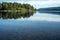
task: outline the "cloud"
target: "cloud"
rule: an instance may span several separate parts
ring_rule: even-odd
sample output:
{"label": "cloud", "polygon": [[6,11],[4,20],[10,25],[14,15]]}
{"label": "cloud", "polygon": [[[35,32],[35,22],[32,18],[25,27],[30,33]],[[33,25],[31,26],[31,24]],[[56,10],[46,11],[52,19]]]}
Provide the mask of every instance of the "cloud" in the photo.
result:
{"label": "cloud", "polygon": [[1,1],[47,1],[45,0],[0,0]]}
{"label": "cloud", "polygon": [[0,0],[1,1],[11,2],[15,2],[24,3],[28,3],[32,5],[36,8],[40,8],[51,7],[60,6],[60,0]]}

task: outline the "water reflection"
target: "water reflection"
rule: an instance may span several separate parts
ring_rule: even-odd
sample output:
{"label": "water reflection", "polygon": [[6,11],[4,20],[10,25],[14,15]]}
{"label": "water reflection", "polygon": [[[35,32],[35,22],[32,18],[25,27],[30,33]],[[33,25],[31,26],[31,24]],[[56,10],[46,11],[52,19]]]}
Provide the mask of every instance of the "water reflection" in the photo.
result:
{"label": "water reflection", "polygon": [[[0,18],[4,18],[2,20],[0,19],[0,40],[60,40],[60,15],[54,15],[54,14],[53,15],[52,14],[50,14],[49,13],[47,14],[47,13],[39,13],[39,12],[36,12],[36,14],[32,13],[32,15],[31,14],[28,14],[28,13],[23,15],[22,13],[0,13]],[[24,17],[25,18],[25,17],[29,17],[29,18],[27,18],[25,21],[24,19],[21,19],[21,17]],[[17,20],[11,20],[13,18]],[[4,20],[4,19],[8,19],[9,18],[9,20]],[[58,21],[58,22],[55,22],[55,21]],[[21,20],[23,20],[22,22]],[[48,21],[49,19],[50,21]],[[53,20],[54,22],[52,22]],[[15,18],[18,18],[18,19]],[[18,19],[20,19],[18,20]],[[45,21],[45,20],[47,20]],[[56,20],[54,21],[54,20]],[[34,15],[33,14],[34,14]],[[33,16],[32,15],[33,15]],[[31,16],[31,17],[30,16]],[[11,18],[11,19],[10,19]],[[33,20],[33,21],[32,20]],[[35,21],[34,21],[35,20]]]}
{"label": "water reflection", "polygon": [[24,13],[14,12],[0,12],[0,18],[5,19],[10,19],[14,18],[12,19],[23,18],[21,17],[26,18],[27,18],[33,15],[35,13],[33,12]]}
{"label": "water reflection", "polygon": [[60,11],[37,11],[40,13],[48,13],[53,14],[60,15]]}

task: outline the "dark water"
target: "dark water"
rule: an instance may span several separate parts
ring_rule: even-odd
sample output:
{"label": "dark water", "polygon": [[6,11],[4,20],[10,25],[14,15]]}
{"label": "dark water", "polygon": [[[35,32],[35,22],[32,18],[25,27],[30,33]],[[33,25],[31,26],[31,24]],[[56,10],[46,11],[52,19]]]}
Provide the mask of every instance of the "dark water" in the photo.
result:
{"label": "dark water", "polygon": [[[52,14],[48,13],[40,13],[38,12],[34,13],[35,14],[28,16],[27,14],[27,16],[28,17],[24,17],[24,14],[22,18],[20,14],[17,18],[16,16],[18,15],[14,15],[14,17],[11,13],[12,16],[8,16],[11,14],[8,15],[6,14],[2,16],[0,16],[0,40],[60,40],[60,15],[58,14],[54,14],[50,13]],[[1,14],[0,13],[0,15],[1,15]],[[7,15],[7,16],[6,17],[6,15]],[[19,19],[19,17],[20,17],[20,18]],[[26,16],[26,14],[25,15]]]}

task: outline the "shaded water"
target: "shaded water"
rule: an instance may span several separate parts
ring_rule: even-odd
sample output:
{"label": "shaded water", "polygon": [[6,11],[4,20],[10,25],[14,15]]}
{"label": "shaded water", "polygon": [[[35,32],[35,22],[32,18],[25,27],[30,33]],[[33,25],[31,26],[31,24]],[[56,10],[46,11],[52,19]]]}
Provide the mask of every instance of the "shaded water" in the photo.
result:
{"label": "shaded water", "polygon": [[[52,14],[48,13],[41,13],[38,12],[34,13],[34,14],[29,16],[27,15],[28,16],[27,18],[25,14],[25,17],[21,15],[19,16],[17,15],[13,16],[14,14],[12,16],[12,13],[10,17],[10,13],[4,15],[0,13],[1,17],[0,15],[0,40],[60,40],[60,15],[58,14],[54,14],[50,13]],[[8,14],[9,14],[9,15],[8,16]],[[7,16],[6,17],[6,15],[7,15]],[[18,16],[18,17],[17,18],[17,16]]]}

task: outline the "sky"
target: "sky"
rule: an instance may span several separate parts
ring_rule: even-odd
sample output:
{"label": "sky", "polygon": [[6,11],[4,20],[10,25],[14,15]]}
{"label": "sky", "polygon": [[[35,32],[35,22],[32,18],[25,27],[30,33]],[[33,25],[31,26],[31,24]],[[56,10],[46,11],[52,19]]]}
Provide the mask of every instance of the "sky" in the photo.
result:
{"label": "sky", "polygon": [[42,8],[51,7],[55,7],[60,6],[60,0],[0,0],[0,2],[14,2],[23,3],[27,3],[32,5],[36,8],[39,9],[37,8]]}

